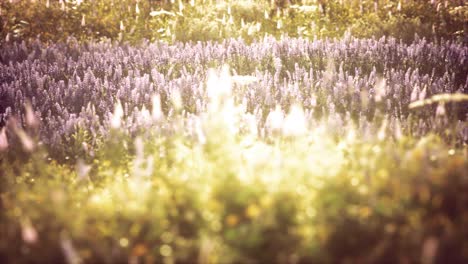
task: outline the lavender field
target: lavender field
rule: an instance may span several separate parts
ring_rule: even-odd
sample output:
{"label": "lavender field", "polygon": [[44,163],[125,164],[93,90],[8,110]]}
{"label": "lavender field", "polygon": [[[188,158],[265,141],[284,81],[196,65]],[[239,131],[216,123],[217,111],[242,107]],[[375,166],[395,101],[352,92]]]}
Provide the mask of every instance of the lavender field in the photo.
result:
{"label": "lavender field", "polygon": [[468,263],[468,68],[468,48],[465,42],[415,36],[411,43],[391,36],[358,38],[349,32],[340,38],[276,37],[266,36],[247,41],[242,38],[225,38],[220,41],[143,41],[136,43],[107,39],[82,41],[70,36],[64,41],[49,42],[34,40],[0,42],[0,263],[365,263]]}
{"label": "lavender field", "polygon": [[[286,112],[292,104],[299,104],[303,109],[308,127],[323,124],[333,126],[332,133],[341,138],[347,131],[346,125],[354,125],[362,138],[371,137],[384,123],[390,125],[387,129],[393,133],[397,125],[409,135],[418,137],[431,132],[449,133],[451,142],[461,144],[468,140],[468,133],[464,127],[467,104],[435,103],[431,106],[409,109],[410,103],[427,99],[438,94],[467,94],[468,49],[461,44],[447,42],[438,44],[419,40],[407,46],[392,38],[359,40],[349,37],[341,40],[323,40],[311,41],[289,38],[277,41],[271,37],[248,45],[241,40],[230,39],[220,43],[175,44],[149,43],[136,47],[104,42],[79,45],[72,39],[66,43],[47,46],[37,42],[27,46],[23,43],[6,46],[1,52],[1,75],[2,123],[14,115],[26,123],[25,103],[29,103],[39,120],[46,120],[39,129],[40,140],[47,146],[60,149],[72,143],[74,133],[81,129],[90,132],[88,143],[94,144],[109,133],[115,105],[118,101],[123,108],[123,131],[132,134],[151,123],[152,98],[157,95],[161,101],[161,114],[171,119],[177,111],[169,98],[180,97],[182,117],[196,120],[208,107],[210,95],[205,86],[208,70],[228,66],[228,75],[223,86],[233,82],[233,100],[252,118],[261,138],[265,138],[267,116],[278,106]],[[453,121],[454,130],[445,131],[447,121]],[[438,105],[443,115],[438,117],[435,110]],[[449,107],[450,111],[442,110]]]}

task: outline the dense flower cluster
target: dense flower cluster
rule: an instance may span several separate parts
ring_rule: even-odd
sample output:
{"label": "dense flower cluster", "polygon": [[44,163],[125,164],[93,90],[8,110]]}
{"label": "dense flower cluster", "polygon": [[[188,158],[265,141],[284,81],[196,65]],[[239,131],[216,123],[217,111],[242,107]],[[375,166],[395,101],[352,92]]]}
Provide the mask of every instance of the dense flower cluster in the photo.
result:
{"label": "dense flower cluster", "polygon": [[[112,125],[113,114],[117,101],[121,106],[122,130],[132,133],[148,123],[149,113],[152,108],[153,97],[157,95],[163,115],[169,117],[178,113],[173,98],[179,98],[182,115],[199,114],[207,108],[208,96],[205,86],[207,69],[229,64],[234,83],[233,94],[236,102],[243,105],[246,111],[254,116],[260,133],[270,112],[278,111],[278,106],[286,112],[294,104],[302,105],[308,122],[312,124],[317,121],[333,124],[339,136],[346,123],[354,123],[360,131],[365,132],[371,122],[379,128],[385,121],[392,125],[400,123],[404,130],[419,135],[434,129],[436,106],[412,111],[407,108],[412,101],[424,99],[439,93],[468,93],[467,65],[468,47],[450,42],[432,43],[422,39],[414,41],[411,45],[403,44],[392,38],[370,39],[356,39],[349,36],[341,40],[323,40],[309,41],[304,39],[286,38],[279,40],[267,38],[249,45],[238,39],[231,39],[220,42],[182,44],[148,43],[137,46],[124,45],[110,42],[92,42],[82,45],[71,39],[64,43],[48,45],[39,42],[6,44],[0,51],[0,125],[13,116],[19,117],[22,123],[26,123],[25,104],[29,102],[42,123],[40,135],[44,144],[58,146],[67,142],[72,134],[79,128],[89,131],[92,139],[106,134]],[[446,111],[464,121],[466,112],[466,104],[451,105],[455,111]],[[457,139],[466,140],[468,136],[463,130],[462,123],[458,122]],[[408,115],[424,118],[424,122],[406,122]]]}

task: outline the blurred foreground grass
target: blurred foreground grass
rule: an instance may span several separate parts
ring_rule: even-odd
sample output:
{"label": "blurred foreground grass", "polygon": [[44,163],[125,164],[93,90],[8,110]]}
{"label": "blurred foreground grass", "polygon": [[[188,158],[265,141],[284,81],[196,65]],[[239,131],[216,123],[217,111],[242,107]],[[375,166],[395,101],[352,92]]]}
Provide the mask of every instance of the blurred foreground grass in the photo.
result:
{"label": "blurred foreground grass", "polygon": [[[120,133],[119,104],[114,113],[112,133],[91,156],[85,156],[75,164],[61,164],[49,159],[43,147],[32,142],[34,133],[17,128],[21,144],[0,153],[0,261],[6,263],[118,263],[122,262],[139,263],[413,263],[462,263],[468,260],[468,193],[468,148],[450,146],[434,134],[419,139],[405,136],[400,130],[360,138],[350,125],[346,137],[336,138],[328,126],[313,127],[306,123],[303,110],[299,105],[293,106],[284,118],[272,113],[266,125],[265,137],[260,137],[254,123],[248,121],[250,115],[231,99],[229,87],[212,80],[211,85],[222,85],[211,94],[208,109],[194,119],[180,112],[169,118],[159,116],[159,129],[147,130],[135,138]],[[174,109],[180,109],[180,101],[173,99]]]}

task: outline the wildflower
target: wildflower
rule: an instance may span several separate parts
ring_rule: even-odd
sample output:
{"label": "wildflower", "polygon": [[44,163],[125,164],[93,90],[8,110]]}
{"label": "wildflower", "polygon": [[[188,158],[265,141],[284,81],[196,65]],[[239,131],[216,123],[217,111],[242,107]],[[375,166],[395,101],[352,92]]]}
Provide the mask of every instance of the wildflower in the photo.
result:
{"label": "wildflower", "polygon": [[307,124],[304,112],[301,106],[297,105],[292,105],[290,111],[284,120],[282,130],[284,136],[297,136],[304,135],[307,131]]}
{"label": "wildflower", "polygon": [[126,248],[128,246],[129,242],[127,238],[124,237],[120,239],[119,242],[120,246],[124,248]]}
{"label": "wildflower", "polygon": [[123,114],[123,109],[120,101],[117,101],[116,105],[115,103],[114,113],[112,114],[111,125],[112,128],[116,129],[120,128],[122,120]]}
{"label": "wildflower", "polygon": [[426,97],[426,93],[427,89],[425,86],[423,89],[419,94],[418,99],[420,100],[424,100]]}
{"label": "wildflower", "polygon": [[6,129],[4,126],[0,131],[0,152],[5,151],[8,147],[8,140],[6,134]]}
{"label": "wildflower", "polygon": [[256,205],[254,204],[252,204],[248,206],[245,211],[246,216],[251,219],[257,218],[260,214],[261,213],[261,209]]}
{"label": "wildflower", "polygon": [[35,146],[33,139],[21,128],[19,127],[18,126],[16,119],[12,118],[10,119],[9,120],[8,125],[12,127],[16,134],[19,138],[23,147],[24,150],[28,152],[32,152],[34,150]]}
{"label": "wildflower", "polygon": [[185,8],[184,3],[183,5],[182,1],[179,1],[179,12],[182,13]]}
{"label": "wildflower", "polygon": [[67,234],[63,232],[61,235],[61,239],[60,244],[68,264],[77,264],[82,263],[82,261],[73,245],[71,240]]}
{"label": "wildflower", "polygon": [[275,110],[270,112],[267,117],[266,122],[266,127],[269,134],[272,135],[277,133],[281,131],[283,126],[284,116],[280,105],[275,106]]}
{"label": "wildflower", "polygon": [[419,90],[419,86],[415,86],[417,87],[413,88],[412,93],[411,91],[410,101],[413,102],[417,100],[419,96],[420,92]]}
{"label": "wildflower", "polygon": [[30,221],[28,219],[23,221],[22,221],[21,225],[22,229],[21,228],[23,241],[29,244],[33,244],[37,242],[38,238],[38,234],[36,230],[32,225]]}
{"label": "wildflower", "polygon": [[152,119],[152,115],[150,114],[149,110],[147,110],[145,106],[143,106],[139,113],[138,118],[139,124],[147,126],[151,124]]}
{"label": "wildflower", "polygon": [[135,159],[138,161],[142,161],[144,158],[144,145],[143,141],[141,137],[137,137],[135,140],[134,145],[135,143],[135,149],[136,155]]}
{"label": "wildflower", "polygon": [[218,75],[214,69],[210,69],[208,73],[208,77],[206,87],[208,97],[210,101],[210,107],[215,111],[219,110],[219,108],[224,100],[230,97],[232,89],[232,79],[229,73],[229,69],[226,64]]}
{"label": "wildflower", "polygon": [[365,108],[368,106],[369,102],[369,95],[368,91],[364,90],[363,90],[359,93],[361,104],[362,102],[362,107]]}
{"label": "wildflower", "polygon": [[244,117],[244,125],[246,133],[255,137],[256,137],[258,132],[257,123],[255,116],[251,114],[245,114]]}
{"label": "wildflower", "polygon": [[178,89],[174,89],[171,94],[171,101],[173,106],[175,110],[182,110],[183,106],[183,104],[181,94],[179,90]]}
{"label": "wildflower", "polygon": [[386,87],[385,80],[383,79],[379,79],[375,87],[375,101],[378,102],[382,101],[383,97],[387,96],[386,95]]}
{"label": "wildflower", "polygon": [[283,27],[283,23],[281,19],[280,18],[277,22],[277,29],[281,29]]}
{"label": "wildflower", "polygon": [[404,136],[403,135],[401,124],[399,120],[396,120],[395,123],[394,131],[394,135],[396,139],[400,139]]}
{"label": "wildflower", "polygon": [[421,263],[433,263],[436,256],[437,256],[437,252],[439,247],[439,242],[437,238],[433,237],[430,237],[426,239],[425,240],[422,247],[421,258]]}
{"label": "wildflower", "polygon": [[24,130],[20,128],[16,128],[16,133],[20,139],[22,146],[23,144],[23,149],[28,152],[33,152],[33,151],[35,147],[34,142],[30,136],[24,132]]}
{"label": "wildflower", "polygon": [[436,116],[441,117],[446,115],[445,103],[443,102],[439,102],[439,103],[436,110]]}
{"label": "wildflower", "polygon": [[26,124],[29,126],[27,127],[36,128],[39,126],[39,121],[34,112],[30,103],[28,101],[25,105],[26,115]]}
{"label": "wildflower", "polygon": [[140,14],[140,10],[138,5],[138,1],[135,6],[135,11],[138,16]]}
{"label": "wildflower", "polygon": [[164,257],[169,257],[171,256],[173,252],[172,248],[168,245],[162,245],[160,248],[160,254]]}
{"label": "wildflower", "polygon": [[382,124],[378,132],[377,137],[380,141],[381,141],[385,140],[386,134],[388,123],[387,119],[384,119]]}

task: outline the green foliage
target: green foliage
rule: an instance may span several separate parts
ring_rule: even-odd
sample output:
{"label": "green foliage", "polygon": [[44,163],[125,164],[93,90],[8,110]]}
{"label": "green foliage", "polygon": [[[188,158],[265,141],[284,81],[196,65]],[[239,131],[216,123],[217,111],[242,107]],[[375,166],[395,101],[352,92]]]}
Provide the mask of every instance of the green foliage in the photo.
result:
{"label": "green foliage", "polygon": [[290,1],[290,5],[285,1],[229,1],[223,2],[199,0],[193,1],[134,1],[128,0],[118,1],[101,0],[97,1],[62,1],[49,1],[49,6],[43,1],[20,1],[11,3],[7,1],[0,2],[0,11],[2,15],[0,22],[2,28],[0,39],[18,40],[39,38],[44,41],[53,41],[64,40],[71,35],[80,40],[107,38],[123,41],[138,42],[144,39],[150,40],[183,41],[218,40],[241,37],[248,41],[261,38],[266,34],[278,37],[282,35],[299,36],[310,38],[341,37],[349,30],[355,37],[367,37],[394,36],[410,43],[417,33],[420,37],[435,38],[457,38],[461,40],[466,37],[467,6],[460,1],[433,1],[433,5],[425,1],[402,1],[390,0],[368,1],[337,0],[329,1]]}

